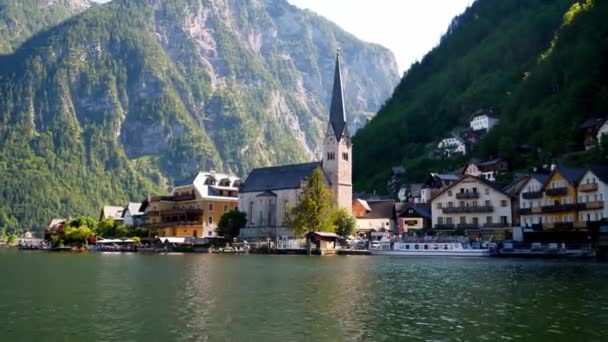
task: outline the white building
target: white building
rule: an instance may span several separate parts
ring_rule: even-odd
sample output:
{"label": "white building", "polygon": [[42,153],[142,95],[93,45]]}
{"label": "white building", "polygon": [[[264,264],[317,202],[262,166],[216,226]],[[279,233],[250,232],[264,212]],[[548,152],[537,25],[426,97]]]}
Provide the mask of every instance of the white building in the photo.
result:
{"label": "white building", "polygon": [[336,60],[333,91],[329,119],[324,141],[322,161],[309,163],[254,169],[240,188],[239,197],[239,209],[247,214],[248,222],[247,226],[241,230],[240,237],[244,239],[293,238],[290,230],[285,227],[285,215],[289,209],[297,206],[299,197],[306,186],[307,180],[315,169],[319,168],[323,171],[328,186],[333,193],[337,206],[352,213],[352,149],[351,138],[346,123],[341,74],[340,56],[339,51]]}
{"label": "white building", "polygon": [[602,124],[598,130],[596,138],[599,145],[600,144],[601,144],[603,139],[605,139],[608,134],[608,120]]}
{"label": "white building", "polygon": [[140,211],[142,203],[136,203],[130,202],[127,206],[123,211],[122,216],[123,214],[124,225],[130,227],[142,225],[145,223],[143,218],[144,212]]}
{"label": "white building", "polygon": [[603,218],[608,218],[608,207],[604,203],[608,194],[608,167],[593,167],[583,175],[577,187],[579,209],[578,220],[582,222],[592,222],[601,220]]}
{"label": "white building", "polygon": [[542,210],[543,202],[543,187],[549,176],[548,174],[531,174],[527,176],[527,181],[523,186],[519,196],[519,204],[520,222],[523,227],[530,227],[537,224],[542,224],[543,218]]}
{"label": "white building", "polygon": [[479,112],[473,116],[470,122],[470,127],[473,131],[486,130],[488,131],[497,124],[498,124],[499,120],[490,112],[485,111],[483,112]]}
{"label": "white building", "polygon": [[446,188],[434,197],[431,202],[432,208],[432,225],[435,230],[439,231],[452,232],[458,229],[463,230],[470,236],[477,236],[487,239],[491,238],[496,239],[504,238],[512,223],[512,209],[510,196],[498,188],[494,184],[482,179],[471,176],[463,176],[461,179]]}
{"label": "white building", "polygon": [[466,145],[464,141],[460,138],[456,136],[445,138],[440,141],[437,146],[438,150],[447,157],[451,157],[458,154],[466,155]]}

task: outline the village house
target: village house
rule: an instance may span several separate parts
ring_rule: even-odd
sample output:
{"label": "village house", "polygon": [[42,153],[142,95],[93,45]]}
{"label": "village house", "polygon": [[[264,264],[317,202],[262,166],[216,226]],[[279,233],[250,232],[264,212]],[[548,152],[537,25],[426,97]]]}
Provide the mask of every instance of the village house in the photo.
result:
{"label": "village house", "polygon": [[124,209],[122,215],[123,221],[125,226],[130,227],[136,226],[140,226],[144,224],[144,213],[140,210],[142,203],[138,203],[130,202]]}
{"label": "village house", "polygon": [[462,177],[454,174],[448,174],[430,173],[423,185],[420,192],[420,203],[426,203],[430,202],[432,197],[433,197],[440,192],[445,188],[457,181]]}
{"label": "village house", "polygon": [[361,199],[355,199],[353,202],[353,214],[357,221],[357,235],[361,236],[366,235],[372,238],[379,238],[390,235],[390,233],[395,231],[395,202],[392,200],[380,200],[368,201]]}
{"label": "village house", "polygon": [[399,235],[414,234],[422,229],[429,228],[431,227],[432,214],[431,213],[431,203],[414,203],[410,202],[408,203],[395,203],[396,225],[396,234]]}
{"label": "village house", "polygon": [[422,203],[422,189],[425,185],[421,183],[410,183],[412,184],[407,184],[399,189],[397,196],[401,202]]}
{"label": "village house", "polygon": [[119,206],[107,205],[103,207],[101,211],[99,220],[101,221],[107,219],[113,219],[114,222],[118,225],[124,224],[123,223],[123,216],[124,206]]}
{"label": "village house", "polygon": [[437,150],[439,154],[445,157],[449,158],[453,157],[457,155],[466,155],[467,151],[467,147],[465,141],[455,133],[452,133],[451,136],[445,138],[440,141],[437,146]]}
{"label": "village house", "polygon": [[584,173],[577,186],[578,200],[578,217],[579,223],[575,225],[578,228],[588,228],[587,225],[590,222],[597,222],[604,218],[608,218],[608,207],[603,204],[608,194],[608,167],[592,167]]}
{"label": "village house", "polygon": [[346,116],[342,83],[340,56],[339,50],[336,59],[333,89],[328,123],[324,139],[323,152],[320,162],[253,169],[241,187],[239,195],[239,209],[247,214],[247,225],[240,232],[240,238],[251,240],[265,240],[269,238],[287,240],[301,237],[294,236],[285,224],[285,217],[288,210],[297,206],[299,198],[306,186],[308,179],[316,168],[322,170],[327,184],[333,195],[336,206],[352,213],[352,147],[350,134],[346,122]]}
{"label": "village house", "polygon": [[549,176],[548,174],[537,173],[533,173],[522,177],[523,184],[518,196],[520,223],[522,227],[531,227],[542,224],[543,217],[542,213],[543,193],[542,189]]}
{"label": "village house", "polygon": [[464,231],[468,237],[480,237],[484,239],[491,239],[499,240],[507,238],[511,233],[512,216],[511,199],[509,195],[499,188],[495,184],[484,179],[471,176],[466,176],[444,189],[432,199],[432,225],[435,230],[442,233],[453,233],[457,230]]}
{"label": "village house", "polygon": [[240,185],[240,178],[233,176],[212,171],[210,172],[200,172],[191,183],[174,187],[169,196],[148,196],[143,202],[140,209],[143,213],[145,225],[156,235],[163,237],[217,237],[216,228],[222,215],[227,211],[237,209],[238,199],[238,189]]}
{"label": "village house", "polygon": [[484,130],[488,131],[496,125],[497,125],[499,121],[494,111],[490,110],[481,110],[474,113],[471,118],[470,123],[470,127],[473,131],[477,131]]}
{"label": "village house", "polygon": [[549,176],[542,188],[543,193],[542,202],[542,224],[544,230],[568,230],[573,229],[575,222],[578,222],[577,207],[577,189],[578,183],[585,170],[578,168],[567,168],[561,167],[555,169]]}
{"label": "village house", "polygon": [[497,176],[502,173],[509,171],[508,163],[502,159],[497,158],[481,162],[472,162],[467,165],[464,169],[462,173],[464,175],[470,175],[476,177],[480,177],[492,182],[496,181]]}
{"label": "village house", "polygon": [[589,119],[582,123],[579,127],[582,132],[583,136],[583,145],[586,151],[598,145],[601,140],[603,135],[608,133],[608,122],[605,118],[601,118],[597,117]]}

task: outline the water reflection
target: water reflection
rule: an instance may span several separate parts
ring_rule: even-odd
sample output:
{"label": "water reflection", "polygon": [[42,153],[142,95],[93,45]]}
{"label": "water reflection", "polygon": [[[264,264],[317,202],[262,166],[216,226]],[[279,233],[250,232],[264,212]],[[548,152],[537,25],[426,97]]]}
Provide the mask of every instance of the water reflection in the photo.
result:
{"label": "water reflection", "polygon": [[262,340],[269,341],[302,340],[472,340],[522,339],[539,341],[568,340],[603,340],[608,324],[608,265],[592,263],[513,260],[413,259],[366,257],[242,256],[232,255],[65,255],[0,251],[0,260],[12,270],[4,274],[0,288],[0,324],[3,328],[2,340],[80,340],[84,339],[113,341],[158,340]]}

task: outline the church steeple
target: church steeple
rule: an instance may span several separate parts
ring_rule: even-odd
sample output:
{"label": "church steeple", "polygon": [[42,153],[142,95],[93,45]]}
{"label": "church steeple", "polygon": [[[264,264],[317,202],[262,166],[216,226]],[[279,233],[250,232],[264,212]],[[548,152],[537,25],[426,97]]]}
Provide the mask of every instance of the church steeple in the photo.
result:
{"label": "church steeple", "polygon": [[343,134],[348,136],[348,131],[346,127],[346,119],[343,94],[341,70],[340,55],[340,49],[338,49],[336,56],[336,61],[332,97],[330,109],[330,116],[329,121],[338,142],[340,140]]}

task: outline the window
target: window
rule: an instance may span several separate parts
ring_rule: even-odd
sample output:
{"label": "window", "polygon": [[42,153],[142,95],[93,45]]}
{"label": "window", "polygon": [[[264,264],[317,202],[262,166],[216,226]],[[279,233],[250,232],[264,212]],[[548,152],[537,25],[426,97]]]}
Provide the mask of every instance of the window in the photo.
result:
{"label": "window", "polygon": [[485,202],[485,206],[488,207],[492,206],[491,205],[491,201],[490,200],[486,200]]}
{"label": "window", "polygon": [[452,202],[448,202],[448,207],[452,208],[454,203]]}
{"label": "window", "polygon": [[451,217],[447,217],[446,219],[446,223],[448,224],[452,224],[453,222]]}
{"label": "window", "polygon": [[224,204],[224,212],[227,212],[228,210],[228,205],[226,204]]}
{"label": "window", "polygon": [[448,191],[448,196],[450,196],[451,198],[452,194],[452,191],[450,191],[452,190]]}
{"label": "window", "polygon": [[485,195],[489,195],[490,193],[490,192],[489,188],[485,188]]}
{"label": "window", "polygon": [[507,216],[501,216],[501,224],[507,224]]}
{"label": "window", "polygon": [[213,231],[209,231],[208,234],[208,236],[212,236],[213,233],[211,232]]}
{"label": "window", "polygon": [[507,207],[507,200],[501,200],[501,207]]}
{"label": "window", "polygon": [[465,202],[464,201],[460,201],[459,204],[460,207],[465,207]]}
{"label": "window", "polygon": [[254,204],[252,200],[249,204],[249,217],[250,225],[254,225],[254,212],[253,208]]}
{"label": "window", "polygon": [[439,225],[443,224],[443,217],[438,217],[437,220],[437,224],[441,224]]}
{"label": "window", "polygon": [[472,188],[473,193],[477,193],[477,188],[475,187]]}
{"label": "window", "polygon": [[478,226],[479,224],[479,218],[475,217],[472,219],[472,221],[473,225]]}
{"label": "window", "polygon": [[344,161],[348,161],[349,159],[349,157],[348,152],[344,152],[343,154],[342,152],[342,158]]}
{"label": "window", "polygon": [[214,217],[210,216],[208,218],[208,224],[211,225],[213,224],[213,218]]}
{"label": "window", "polygon": [[437,209],[442,209],[442,204],[443,203],[439,202],[437,204]]}
{"label": "window", "polygon": [[477,207],[478,206],[478,202],[477,201],[473,201],[473,207]]}
{"label": "window", "polygon": [[466,217],[462,216],[459,218],[459,223],[461,224],[465,224],[466,222]]}
{"label": "window", "polygon": [[209,211],[213,211],[214,207],[213,203],[209,203],[208,207]]}
{"label": "window", "polygon": [[492,224],[493,222],[493,217],[491,216],[487,216],[486,219],[486,223],[488,224]]}
{"label": "window", "polygon": [[328,152],[327,159],[330,160],[334,160],[335,158],[335,153],[333,152]]}

